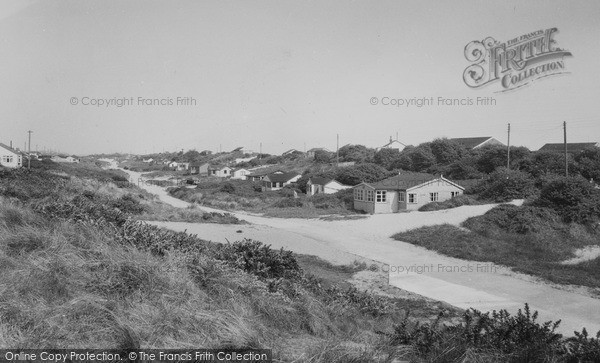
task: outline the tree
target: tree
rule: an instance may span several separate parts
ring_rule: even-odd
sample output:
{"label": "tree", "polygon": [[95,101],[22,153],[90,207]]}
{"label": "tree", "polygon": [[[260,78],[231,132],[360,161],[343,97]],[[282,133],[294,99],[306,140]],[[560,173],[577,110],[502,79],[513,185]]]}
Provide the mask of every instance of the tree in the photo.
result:
{"label": "tree", "polygon": [[320,163],[328,163],[330,162],[332,157],[332,153],[329,152],[324,150],[316,150],[314,154],[314,158],[315,162]]}
{"label": "tree", "polygon": [[372,162],[374,157],[375,151],[374,149],[368,148],[362,145],[345,145],[339,149],[340,160],[343,161],[349,162],[353,161],[358,163]]}
{"label": "tree", "polygon": [[578,171],[580,175],[589,180],[592,179],[598,183],[600,180],[600,148],[596,147],[591,147],[576,154],[574,157],[575,162],[578,164]]}
{"label": "tree", "polygon": [[[475,151],[476,159],[476,165],[478,170],[484,173],[491,173],[497,168],[507,166],[507,149],[505,146],[497,145],[492,145],[481,148]],[[511,166],[516,166],[519,164],[525,159],[529,157],[530,153],[529,149],[522,147],[511,147],[510,154],[511,162]]]}
{"label": "tree", "polygon": [[383,148],[374,154],[374,160],[375,163],[384,167],[388,169],[392,166],[395,161],[400,158],[400,151],[397,149]]}
{"label": "tree", "polygon": [[467,154],[467,149],[462,145],[455,141],[443,138],[445,139],[436,139],[428,144],[431,152],[435,158],[437,164],[447,165],[458,160]]}
{"label": "tree", "polygon": [[[565,164],[564,155],[560,153],[544,151],[538,151],[531,154],[529,157],[525,158],[518,163],[518,168],[531,174],[535,177],[540,177],[547,174],[558,174],[556,175],[564,174],[565,170]],[[567,154],[568,162],[570,170],[577,170],[578,168],[577,164],[571,154]]]}
{"label": "tree", "polygon": [[382,180],[392,175],[388,170],[376,164],[370,163],[365,163],[340,169],[336,174],[336,180],[347,185],[356,185],[362,182],[374,182]]}
{"label": "tree", "polygon": [[553,209],[559,213],[566,222],[587,223],[593,222],[598,220],[600,216],[600,191],[594,187],[594,185],[585,179],[579,176],[573,177],[556,176],[547,178],[543,184],[539,198],[533,203],[536,205]]}
{"label": "tree", "polygon": [[533,195],[536,191],[534,184],[534,179],[527,173],[516,170],[509,170],[505,168],[499,168],[490,174],[476,186],[473,188],[472,192],[478,194],[480,198],[490,200],[497,202],[506,202],[515,199],[523,199]]}

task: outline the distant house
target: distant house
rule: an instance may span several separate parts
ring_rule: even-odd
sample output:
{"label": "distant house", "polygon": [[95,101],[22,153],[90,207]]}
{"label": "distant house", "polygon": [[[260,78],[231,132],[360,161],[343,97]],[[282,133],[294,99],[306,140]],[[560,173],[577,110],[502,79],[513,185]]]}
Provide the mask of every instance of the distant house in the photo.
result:
{"label": "distant house", "polygon": [[14,149],[4,144],[0,143],[0,165],[4,167],[13,168],[20,168],[23,164],[23,154],[17,150]]}
{"label": "distant house", "polygon": [[374,183],[362,183],[354,187],[354,209],[364,211],[372,214],[383,213],[392,213],[407,210],[416,210],[427,203],[444,201],[463,194],[464,188],[454,182],[447,179],[442,176],[438,177],[430,174],[416,173],[405,173]]}
{"label": "distant house", "polygon": [[171,161],[171,162],[167,164],[169,168],[171,168],[176,169],[179,164],[179,163],[175,161]]}
{"label": "distant house", "polygon": [[313,177],[308,180],[306,188],[307,195],[310,196],[317,194],[332,194],[344,189],[350,188],[352,186],[344,185],[333,179],[317,177]]}
{"label": "distant house", "polygon": [[[600,144],[595,142],[586,142],[582,143],[567,143],[567,153],[577,153],[587,149],[600,146]],[[564,152],[564,143],[547,143],[540,148],[539,151],[554,152]]]}
{"label": "distant house", "polygon": [[312,148],[306,152],[306,156],[309,158],[313,159],[315,157],[315,153],[318,151],[320,151],[331,152],[331,151],[325,148]]}
{"label": "distant house", "polygon": [[251,173],[246,169],[240,168],[241,169],[236,169],[232,171],[231,176],[232,179],[237,179],[246,180],[247,175]]}
{"label": "distant house", "polygon": [[264,179],[268,174],[269,173],[261,172],[255,172],[257,173],[252,173],[246,174],[246,180],[253,181],[260,181]]}
{"label": "distant house", "polygon": [[191,165],[190,163],[190,174],[194,175],[198,174],[202,174],[207,175],[208,173],[209,165],[208,163],[200,164],[195,163],[197,164],[192,163]]}
{"label": "distant house", "polygon": [[458,143],[462,145],[468,149],[476,149],[484,146],[497,145],[505,146],[506,145],[492,137],[469,137],[465,138],[454,138],[448,139]]}
{"label": "distant house", "polygon": [[296,182],[301,176],[301,175],[295,172],[288,172],[278,171],[273,173],[267,174],[262,180],[262,191],[271,191],[278,190],[289,184]]}
{"label": "distant house", "polygon": [[401,151],[407,146],[398,140],[399,139],[393,140],[390,136],[389,142],[386,144],[380,147],[376,148],[376,151],[380,151],[382,149],[395,149],[399,151]]}
{"label": "distant house", "polygon": [[190,163],[188,162],[181,162],[176,166],[176,170],[179,171],[185,171],[189,169],[190,165]]}
{"label": "distant house", "polygon": [[149,158],[147,159],[143,159],[143,162],[146,163],[150,163],[154,161],[154,160],[153,158]]}
{"label": "distant house", "polygon": [[51,160],[54,162],[63,163],[78,163],[80,162],[79,158],[77,158],[72,156],[68,156],[54,155],[56,156],[52,156]]}
{"label": "distant house", "polygon": [[210,166],[208,169],[208,176],[225,177],[229,177],[231,176],[232,168],[231,168],[227,166]]}

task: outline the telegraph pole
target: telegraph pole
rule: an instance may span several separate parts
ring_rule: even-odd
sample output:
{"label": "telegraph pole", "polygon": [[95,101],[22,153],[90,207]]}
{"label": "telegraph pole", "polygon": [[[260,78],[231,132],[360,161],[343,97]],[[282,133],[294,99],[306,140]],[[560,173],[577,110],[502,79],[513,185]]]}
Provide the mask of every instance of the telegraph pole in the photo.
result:
{"label": "telegraph pole", "polygon": [[31,158],[31,134],[34,132],[30,130],[28,132],[29,145],[28,150],[28,167],[29,171],[31,167],[31,162],[30,164]]}
{"label": "telegraph pole", "polygon": [[336,151],[336,167],[339,167],[339,134],[337,134],[337,138]]}
{"label": "telegraph pole", "polygon": [[509,122],[508,124],[508,133],[507,150],[507,169],[510,169],[510,135],[511,127]]}
{"label": "telegraph pole", "polygon": [[567,134],[566,121],[563,122],[564,136],[564,146],[565,166],[565,176],[569,177],[568,176],[568,155],[567,138]]}

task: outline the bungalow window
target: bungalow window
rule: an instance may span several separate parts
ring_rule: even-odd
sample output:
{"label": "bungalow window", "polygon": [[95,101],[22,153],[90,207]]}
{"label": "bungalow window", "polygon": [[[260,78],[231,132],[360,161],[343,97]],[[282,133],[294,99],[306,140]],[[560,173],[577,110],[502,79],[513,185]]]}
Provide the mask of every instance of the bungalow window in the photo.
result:
{"label": "bungalow window", "polygon": [[12,163],[13,161],[13,156],[3,156],[3,162],[8,163]]}
{"label": "bungalow window", "polygon": [[453,198],[460,195],[460,192],[456,191],[457,192],[451,192],[451,197]]}
{"label": "bungalow window", "polygon": [[405,193],[403,192],[399,192],[399,202],[405,202]]}
{"label": "bungalow window", "polygon": [[428,193],[430,194],[430,201],[433,202],[437,202],[438,200],[438,193],[436,192],[432,193]]}
{"label": "bungalow window", "polygon": [[409,193],[408,196],[408,203],[414,204],[417,203],[417,194],[413,193]]}
{"label": "bungalow window", "polygon": [[364,191],[361,189],[356,189],[355,192],[355,200],[359,200],[360,201],[364,200]]}
{"label": "bungalow window", "polygon": [[374,192],[371,190],[367,190],[367,201],[369,202],[373,202],[374,200]]}
{"label": "bungalow window", "polygon": [[376,190],[376,202],[382,203],[386,202],[386,191],[382,190],[378,190],[377,192]]}

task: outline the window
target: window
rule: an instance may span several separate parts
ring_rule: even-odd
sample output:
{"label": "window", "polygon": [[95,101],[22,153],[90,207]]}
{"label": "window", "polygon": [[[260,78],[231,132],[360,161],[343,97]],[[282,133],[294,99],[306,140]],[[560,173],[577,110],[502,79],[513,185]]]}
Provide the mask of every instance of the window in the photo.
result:
{"label": "window", "polygon": [[455,191],[457,192],[451,192],[451,197],[453,198],[461,194],[459,193],[461,192]]}
{"label": "window", "polygon": [[405,202],[405,193],[403,192],[399,192],[399,202]]}
{"label": "window", "polygon": [[376,190],[376,202],[377,202],[381,203],[386,202],[386,191],[382,190],[378,190],[377,192]]}
{"label": "window", "polygon": [[364,200],[364,190],[360,189],[355,189],[355,200]]}
{"label": "window", "polygon": [[11,155],[7,156],[3,156],[2,160],[4,161],[2,162],[8,163],[12,163],[13,161],[13,156],[9,156]]}
{"label": "window", "polygon": [[372,202],[373,202],[374,198],[374,192],[371,190],[367,190],[367,201]]}
{"label": "window", "polygon": [[438,193],[436,192],[432,193],[428,193],[430,194],[430,201],[433,202],[437,202],[438,200]]}
{"label": "window", "polygon": [[411,204],[417,203],[417,194],[413,193],[409,193],[408,196],[408,203],[413,203]]}

